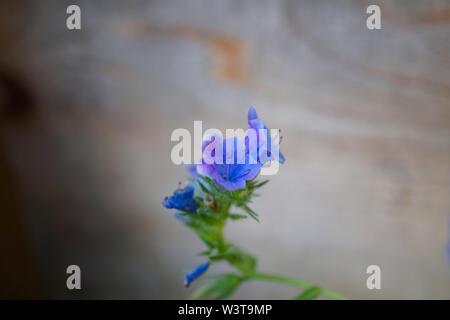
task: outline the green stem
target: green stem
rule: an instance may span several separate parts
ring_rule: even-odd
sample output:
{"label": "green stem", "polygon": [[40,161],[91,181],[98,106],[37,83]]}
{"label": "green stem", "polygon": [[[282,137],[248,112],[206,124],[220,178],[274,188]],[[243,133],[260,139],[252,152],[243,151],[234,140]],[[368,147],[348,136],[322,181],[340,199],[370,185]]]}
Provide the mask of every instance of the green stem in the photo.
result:
{"label": "green stem", "polygon": [[[306,289],[314,285],[304,281],[283,276],[274,274],[262,273],[254,273],[246,277],[246,279],[256,279],[272,281],[276,282],[283,283],[298,287]],[[328,289],[323,288],[322,294],[331,298],[339,300],[346,300],[347,298],[343,296],[338,293]]]}
{"label": "green stem", "polygon": [[[227,246],[227,243],[224,237],[223,233],[223,229],[225,225],[225,221],[220,225],[218,234],[219,238],[219,249],[218,247],[219,252],[224,252]],[[223,204],[219,213],[222,217],[225,217],[228,213],[231,203],[229,200],[228,202],[227,202]]]}

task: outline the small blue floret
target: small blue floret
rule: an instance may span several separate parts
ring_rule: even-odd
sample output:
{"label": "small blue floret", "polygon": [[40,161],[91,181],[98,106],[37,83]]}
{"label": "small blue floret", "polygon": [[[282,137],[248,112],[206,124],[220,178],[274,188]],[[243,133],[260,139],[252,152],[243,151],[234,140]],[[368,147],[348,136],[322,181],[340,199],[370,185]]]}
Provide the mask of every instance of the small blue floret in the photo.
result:
{"label": "small blue floret", "polygon": [[165,197],[162,203],[165,208],[172,209],[177,209],[184,212],[188,212],[192,213],[196,211],[196,203],[193,197],[194,195],[194,189],[192,185],[188,184],[185,188],[175,190],[172,196],[168,197]]}
{"label": "small blue floret", "polygon": [[189,287],[192,282],[206,272],[210,264],[211,263],[208,262],[201,264],[192,269],[185,277],[185,281],[184,283],[185,287]]}

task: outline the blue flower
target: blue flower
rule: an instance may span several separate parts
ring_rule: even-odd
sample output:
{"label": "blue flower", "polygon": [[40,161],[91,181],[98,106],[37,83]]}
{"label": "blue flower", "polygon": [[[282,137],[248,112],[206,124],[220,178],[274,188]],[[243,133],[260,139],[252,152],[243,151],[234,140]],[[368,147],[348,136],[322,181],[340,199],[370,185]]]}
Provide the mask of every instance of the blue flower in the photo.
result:
{"label": "blue flower", "polygon": [[177,209],[184,212],[188,212],[192,213],[196,211],[196,203],[193,197],[194,195],[194,187],[188,183],[185,188],[175,190],[172,196],[169,197],[165,197],[162,203],[163,206],[169,209]]}
{"label": "blue flower", "polygon": [[185,275],[185,279],[184,283],[185,287],[189,287],[192,282],[206,272],[210,264],[211,263],[207,262],[202,264],[201,264],[192,269],[189,273]]}
{"label": "blue flower", "polygon": [[[285,159],[281,152],[279,152],[279,144],[281,141],[281,136],[279,141],[274,141],[270,134],[270,131],[261,119],[260,120],[256,111],[252,105],[248,112],[248,124],[250,128],[256,131],[257,144],[257,148],[258,162],[264,165],[267,162],[274,160],[278,160],[282,165],[285,161]],[[259,129],[266,129],[266,135],[260,136]]]}
{"label": "blue flower", "polygon": [[[271,137],[270,131],[259,118],[254,108],[250,107],[248,114],[248,123],[251,130],[248,131],[244,141],[242,141],[235,137],[224,140],[221,135],[215,134],[204,136],[202,146],[203,157],[201,163],[197,165],[196,170],[192,167],[187,168],[195,178],[197,174],[211,178],[220,186],[230,191],[245,188],[247,181],[255,178],[258,174],[265,163],[276,160],[284,164],[285,158],[279,151],[279,141],[275,137]],[[221,155],[216,155],[218,151],[222,151],[222,161],[218,162],[216,158],[220,159]],[[260,133],[259,129],[266,130],[265,134]],[[204,152],[209,149],[210,152]]]}
{"label": "blue flower", "polygon": [[[224,139],[219,135],[214,135],[204,138],[203,147],[203,152],[211,143],[215,142],[215,146],[222,147],[222,159],[221,163],[217,163],[214,159],[208,159],[208,156],[204,154],[202,161],[202,163],[197,166],[197,171],[200,175],[207,176],[215,181],[220,186],[230,191],[245,188],[246,184],[246,181],[255,178],[261,169],[262,165],[255,160],[252,162],[248,151],[245,147],[245,143],[236,138]],[[215,157],[215,153],[218,150],[214,150],[211,155],[211,157]],[[227,148],[227,145],[233,145],[233,148]]]}

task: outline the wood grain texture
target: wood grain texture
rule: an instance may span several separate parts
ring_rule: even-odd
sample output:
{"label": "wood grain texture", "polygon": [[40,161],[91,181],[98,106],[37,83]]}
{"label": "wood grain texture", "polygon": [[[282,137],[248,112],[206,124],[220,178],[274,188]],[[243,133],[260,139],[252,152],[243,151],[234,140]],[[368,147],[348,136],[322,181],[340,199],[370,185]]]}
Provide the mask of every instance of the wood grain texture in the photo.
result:
{"label": "wood grain texture", "polygon": [[[233,128],[246,126],[246,110],[253,104],[269,127],[283,128],[283,152],[288,160],[254,204],[262,219],[261,225],[250,222],[229,225],[228,236],[238,238],[244,247],[259,254],[261,270],[279,272],[327,286],[352,298],[450,298],[449,264],[446,252],[450,207],[450,6],[448,1],[292,1],[150,1],[78,1],[82,11],[82,30],[77,32],[65,30],[65,2],[45,0],[46,6],[29,3],[24,10],[12,0],[1,3],[1,72],[11,72],[26,80],[26,88],[36,94],[36,107],[31,120],[5,120],[2,133],[12,168],[25,195],[26,217],[44,283],[51,297],[80,297],[78,293],[65,291],[65,266],[76,262],[82,267],[86,288],[81,297],[107,298],[186,298],[188,293],[182,287],[183,273],[200,260],[194,256],[203,246],[161,208],[161,201],[187,174],[170,162],[170,133],[179,126],[193,130],[193,120],[204,120],[204,127]],[[236,298],[288,298],[297,294],[296,290],[258,282],[241,288]],[[371,31],[365,27],[367,5],[379,3],[382,13],[382,30]],[[367,265],[378,264],[382,270],[382,291],[365,289]]]}

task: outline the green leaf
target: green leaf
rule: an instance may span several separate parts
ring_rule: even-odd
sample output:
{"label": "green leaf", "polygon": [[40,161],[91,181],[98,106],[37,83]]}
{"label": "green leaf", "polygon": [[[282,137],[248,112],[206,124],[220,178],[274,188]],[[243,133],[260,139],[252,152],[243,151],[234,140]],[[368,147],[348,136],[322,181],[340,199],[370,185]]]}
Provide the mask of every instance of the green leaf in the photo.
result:
{"label": "green leaf", "polygon": [[233,214],[231,213],[226,216],[230,218],[233,220],[235,220],[246,219],[248,216],[240,214]]}
{"label": "green leaf", "polygon": [[194,214],[190,216],[190,221],[185,224],[192,228],[197,234],[202,241],[210,248],[215,248],[219,246],[220,242],[220,230],[218,225],[214,224],[208,223],[207,218],[198,214]]}
{"label": "green leaf", "polygon": [[257,262],[256,258],[244,251],[240,251],[240,252],[236,254],[236,258],[231,261],[233,265],[234,265],[245,274],[250,274],[254,272],[256,268]]}
{"label": "green leaf", "polygon": [[214,250],[215,249],[211,249],[197,253],[197,256],[207,256],[211,255],[211,254]]}
{"label": "green leaf", "polygon": [[221,274],[210,277],[203,281],[203,282],[193,295],[195,299],[215,299],[220,300],[228,298],[238,288],[242,281],[242,278],[237,275],[229,273],[230,274]]}
{"label": "green leaf", "polygon": [[234,245],[229,245],[225,252],[220,253],[215,255],[209,256],[210,261],[215,261],[226,260],[232,265],[239,269],[242,273],[246,274],[250,274],[254,272],[256,268],[257,262],[256,258],[255,258],[250,254],[244,250]]}
{"label": "green leaf", "polygon": [[242,206],[242,207],[249,215],[251,217],[258,222],[259,222],[258,216],[259,215],[255,212],[245,204],[245,205]]}
{"label": "green leaf", "polygon": [[259,183],[257,183],[254,185],[254,189],[259,188],[263,186],[269,182],[269,180],[265,180]]}
{"label": "green leaf", "polygon": [[294,298],[296,300],[313,300],[315,299],[322,294],[323,290],[321,287],[317,286],[312,286],[302,291],[304,292]]}
{"label": "green leaf", "polygon": [[[200,180],[204,181],[203,182],[204,191],[202,187],[202,189],[205,193],[213,195],[221,192],[221,190],[219,186],[211,179],[209,177],[203,176],[199,176],[198,180],[199,180],[200,185],[201,184]],[[204,186],[207,185],[208,187]]]}
{"label": "green leaf", "polygon": [[202,220],[200,221],[204,224],[205,224],[213,226],[217,226],[221,224],[222,224],[223,218],[221,218],[219,214],[210,208],[208,207],[201,207],[197,209],[196,221]]}
{"label": "green leaf", "polygon": [[217,247],[218,246],[216,237],[215,236],[213,233],[204,231],[205,230],[195,230],[198,236],[208,247],[212,249]]}
{"label": "green leaf", "polygon": [[234,253],[228,252],[224,253],[221,253],[214,255],[209,256],[209,259],[212,261],[228,260],[234,258]]}
{"label": "green leaf", "polygon": [[200,178],[198,181],[198,183],[200,187],[204,193],[208,194],[210,193],[208,189],[200,182]]}

